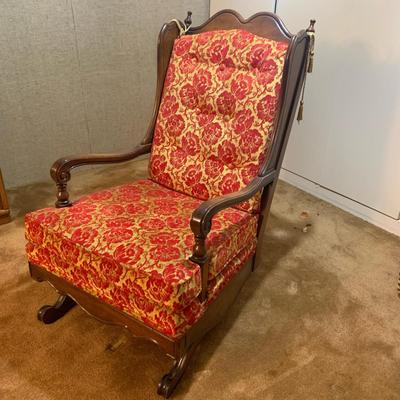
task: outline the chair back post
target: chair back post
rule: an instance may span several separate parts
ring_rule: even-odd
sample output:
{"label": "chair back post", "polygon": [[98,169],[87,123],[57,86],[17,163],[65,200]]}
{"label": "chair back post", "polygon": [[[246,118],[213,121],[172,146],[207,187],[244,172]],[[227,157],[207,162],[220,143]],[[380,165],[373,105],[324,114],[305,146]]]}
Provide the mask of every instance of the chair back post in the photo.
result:
{"label": "chair back post", "polygon": [[159,109],[167,71],[175,39],[179,37],[179,30],[177,24],[173,21],[164,24],[161,29],[158,37],[157,52],[157,76],[155,100],[153,108],[153,111],[147,131],[141,143],[143,145],[152,143],[154,131]]}

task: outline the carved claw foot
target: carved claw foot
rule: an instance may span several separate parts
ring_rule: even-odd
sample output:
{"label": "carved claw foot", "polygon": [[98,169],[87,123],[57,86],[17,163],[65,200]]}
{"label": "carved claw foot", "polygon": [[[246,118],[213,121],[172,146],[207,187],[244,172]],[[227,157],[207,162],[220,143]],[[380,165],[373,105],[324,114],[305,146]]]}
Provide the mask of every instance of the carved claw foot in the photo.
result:
{"label": "carved claw foot", "polygon": [[58,299],[54,305],[45,305],[40,308],[37,315],[38,320],[39,320],[46,324],[50,324],[53,323],[62,317],[72,308],[76,305],[75,301],[70,297],[65,295],[61,295]]}
{"label": "carved claw foot", "polygon": [[165,398],[169,398],[175,388],[179,382],[181,378],[187,367],[196,347],[197,346],[192,345],[182,357],[176,360],[171,370],[166,374],[162,377],[158,387],[157,393]]}

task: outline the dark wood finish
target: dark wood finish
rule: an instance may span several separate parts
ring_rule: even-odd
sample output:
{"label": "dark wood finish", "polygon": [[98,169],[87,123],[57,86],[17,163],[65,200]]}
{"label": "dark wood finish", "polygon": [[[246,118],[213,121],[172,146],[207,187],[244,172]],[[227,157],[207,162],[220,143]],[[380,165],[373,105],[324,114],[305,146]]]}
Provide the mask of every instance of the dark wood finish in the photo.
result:
{"label": "dark wood finish", "polygon": [[280,18],[275,14],[267,12],[260,12],[246,19],[243,18],[240,14],[233,10],[222,10],[215,14],[203,24],[189,29],[188,34],[195,34],[207,31],[237,29],[242,29],[263,37],[279,41],[290,42],[292,36],[285,26]]}
{"label": "dark wood finish", "polygon": [[[272,13],[259,13],[246,20],[232,10],[225,10],[216,14],[200,26],[188,28],[187,34],[192,34],[219,29],[243,29],[264,37],[287,42],[289,46],[285,61],[281,94],[274,126],[273,140],[265,164],[261,166],[257,176],[248,186],[238,192],[205,201],[193,212],[190,225],[195,237],[195,244],[190,259],[201,267],[202,287],[200,301],[207,300],[208,266],[206,239],[211,228],[213,216],[223,209],[242,202],[262,191],[258,236],[262,235],[268,215],[299,98],[309,61],[310,37],[304,30],[295,35],[290,34],[280,19]],[[63,297],[62,304],[69,299],[78,304],[88,313],[101,321],[121,326],[127,329],[134,335],[155,342],[176,360],[170,372],[162,378],[158,388],[159,394],[169,397],[182,375],[195,349],[205,334],[219,322],[235,298],[257,262],[254,256],[233,278],[220,294],[207,308],[204,314],[182,337],[175,339],[165,336],[124,312],[118,310],[38,266],[30,264],[31,277],[39,281],[48,281]],[[129,153],[75,156],[60,159],[52,166],[51,175],[57,184],[58,192],[56,206],[63,207],[71,205],[67,189],[71,169],[82,165],[121,162],[127,161],[150,151],[166,73],[174,41],[180,35],[180,30],[174,21],[162,26],[158,43],[158,71],[156,95],[153,113],[147,132],[140,146]],[[184,25],[187,29],[191,23],[191,14],[188,14]],[[313,34],[314,20],[308,30]]]}
{"label": "dark wood finish", "polygon": [[4,183],[1,171],[1,168],[0,171],[0,225],[7,223],[11,221],[11,217],[10,212],[7,196],[5,189]]}
{"label": "dark wood finish", "polygon": [[46,324],[50,324],[55,322],[59,319],[63,317],[66,313],[76,305],[76,303],[73,299],[66,295],[60,295],[55,304],[53,305],[45,305],[40,308],[37,315],[38,320]]}
{"label": "dark wood finish", "polygon": [[185,27],[188,28],[192,25],[192,13],[193,12],[189,11],[187,12],[187,16],[185,20],[184,21]]}
{"label": "dark wood finish", "polygon": [[152,117],[146,134],[141,144],[147,144],[152,143],[153,135],[161,99],[166,74],[175,39],[179,36],[179,30],[177,24],[172,21],[171,22],[164,24],[160,32],[158,40],[157,59],[157,73],[156,94]]}
{"label": "dark wood finish", "polygon": [[157,393],[165,398],[169,398],[175,388],[179,382],[183,375],[192,357],[197,345],[191,345],[185,352],[182,356],[175,360],[174,364],[170,371],[162,377],[158,386]]}
{"label": "dark wood finish", "polygon": [[50,173],[57,186],[57,200],[55,204],[57,208],[66,207],[70,206],[72,204],[69,199],[69,194],[67,190],[67,184],[71,177],[71,170],[80,166],[94,164],[98,164],[119,163],[132,160],[139,156],[150,152],[151,148],[151,144],[144,144],[137,147],[132,151],[127,153],[91,154],[87,154],[70,156],[58,159],[51,168]]}
{"label": "dark wood finish", "polygon": [[202,202],[198,208],[194,210],[190,223],[192,231],[196,235],[201,235],[206,236],[209,232],[211,228],[211,218],[220,211],[227,208],[238,204],[251,198],[265,186],[273,182],[276,176],[276,171],[272,171],[263,176],[258,176],[247,186],[240,191],[221,196]]}

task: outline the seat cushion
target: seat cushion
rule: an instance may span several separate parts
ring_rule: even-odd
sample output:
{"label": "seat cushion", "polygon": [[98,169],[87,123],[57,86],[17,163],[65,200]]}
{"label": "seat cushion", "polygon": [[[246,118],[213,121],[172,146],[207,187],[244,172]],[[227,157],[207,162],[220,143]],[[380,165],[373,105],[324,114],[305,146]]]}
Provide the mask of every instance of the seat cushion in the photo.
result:
{"label": "seat cushion", "polygon": [[[188,309],[192,310],[201,290],[199,267],[187,259],[191,254],[194,239],[189,224],[192,212],[200,204],[199,200],[166,188],[150,180],[141,180],[133,183],[98,192],[82,198],[71,207],[58,209],[48,208],[27,214],[25,221],[26,226],[27,250],[29,261],[44,268],[95,296],[156,327],[155,314],[151,320],[149,310],[155,310],[176,322],[173,329],[169,328],[169,334],[178,335],[176,328],[197,314],[193,312],[186,316]],[[210,260],[210,290],[220,287],[224,276],[232,269],[232,261],[245,257],[246,259],[254,253],[257,224],[257,217],[241,210],[230,208],[219,213],[214,219],[207,243]]]}
{"label": "seat cushion", "polygon": [[[257,175],[260,165],[268,155],[269,146],[273,138],[274,124],[279,98],[283,68],[288,44],[264,38],[242,30],[218,30],[194,35],[185,35],[176,39],[166,76],[163,93],[155,128],[150,164],[150,175],[153,180],[165,186],[200,199],[206,199],[236,191],[247,185]],[[250,211],[258,211],[260,195],[242,204],[240,208]]]}

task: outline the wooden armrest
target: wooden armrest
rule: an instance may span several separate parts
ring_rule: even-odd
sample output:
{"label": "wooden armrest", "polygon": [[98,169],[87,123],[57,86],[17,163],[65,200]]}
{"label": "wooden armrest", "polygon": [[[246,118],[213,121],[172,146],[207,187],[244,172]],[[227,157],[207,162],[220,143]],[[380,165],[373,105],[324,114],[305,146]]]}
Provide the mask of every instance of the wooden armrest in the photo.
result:
{"label": "wooden armrest", "polygon": [[125,153],[94,154],[90,154],[70,156],[58,159],[53,165],[50,170],[51,177],[56,183],[58,191],[57,196],[57,200],[55,204],[57,208],[70,206],[71,202],[69,200],[69,194],[67,190],[67,183],[71,177],[70,172],[71,170],[80,166],[94,164],[102,164],[126,162],[139,156],[150,152],[151,148],[151,144],[144,144],[136,147],[133,151]]}
{"label": "wooden armrest", "polygon": [[191,228],[195,236],[206,236],[209,232],[211,228],[211,218],[220,211],[227,208],[241,203],[249,199],[274,180],[276,173],[277,172],[273,171],[263,176],[258,176],[254,178],[249,185],[239,191],[204,201],[193,211],[190,223]]}
{"label": "wooden armrest", "polygon": [[211,225],[212,217],[220,211],[227,208],[244,202],[252,197],[275,179],[276,175],[276,171],[274,170],[262,176],[258,176],[247,186],[239,191],[205,201],[193,212],[190,224],[191,229],[195,237],[195,242],[190,260],[199,265],[201,269],[202,290],[200,298],[203,302],[206,299],[208,278],[207,251],[205,242],[207,236],[211,229]]}

